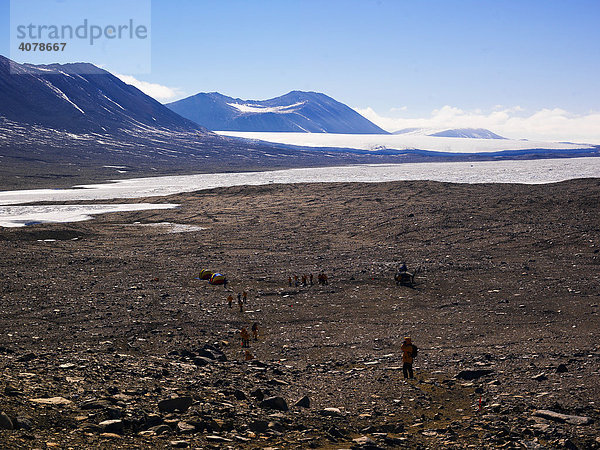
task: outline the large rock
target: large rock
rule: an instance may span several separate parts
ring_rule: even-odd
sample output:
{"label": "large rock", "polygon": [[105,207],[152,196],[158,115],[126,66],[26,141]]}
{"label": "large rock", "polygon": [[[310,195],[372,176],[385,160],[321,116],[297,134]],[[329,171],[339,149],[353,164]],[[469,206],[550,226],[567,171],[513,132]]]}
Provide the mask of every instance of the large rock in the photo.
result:
{"label": "large rock", "polygon": [[16,396],[21,395],[24,393],[23,392],[11,385],[6,385],[4,391],[5,395],[10,396]]}
{"label": "large rock", "polygon": [[211,364],[213,361],[214,360],[206,357],[200,356],[199,357],[195,357],[193,360],[193,363],[198,366],[201,367]]}
{"label": "large rock", "polygon": [[556,373],[564,373],[568,372],[568,367],[563,363],[560,363],[556,369]]}
{"label": "large rock", "polygon": [[12,421],[9,416],[6,413],[2,412],[0,414],[0,429],[6,429],[10,430],[14,429],[14,425]]}
{"label": "large rock", "polygon": [[569,415],[556,412],[549,410],[537,410],[532,414],[535,416],[563,423],[567,423],[575,425],[587,425],[593,422],[592,418],[585,416],[581,416]]}
{"label": "large rock", "polygon": [[211,351],[209,349],[203,348],[199,350],[198,349],[197,353],[199,357],[202,357],[207,358],[212,360],[216,360],[217,358],[215,354]]}
{"label": "large rock", "polygon": [[249,423],[248,426],[251,431],[261,433],[261,432],[265,432],[268,428],[269,423],[267,421],[263,420],[256,420],[254,421]]}
{"label": "large rock", "polygon": [[17,416],[13,423],[17,429],[31,430],[33,427],[33,422],[31,418],[27,416]]}
{"label": "large rock", "polygon": [[196,431],[196,427],[192,424],[189,423],[185,421],[181,421],[177,423],[177,431],[181,433],[193,433]]}
{"label": "large rock", "polygon": [[235,390],[234,390],[233,394],[236,399],[242,401],[242,400],[246,400],[247,398],[246,394],[242,391],[238,389],[237,389]]}
{"label": "large rock", "polygon": [[287,403],[284,398],[277,396],[273,396],[275,397],[270,397],[263,400],[259,405],[261,408],[270,409],[274,409],[282,411],[288,411],[288,407]]}
{"label": "large rock", "polygon": [[310,407],[310,398],[307,396],[305,396],[296,402],[294,406],[308,408]]}
{"label": "large rock", "polygon": [[38,404],[58,406],[67,406],[72,404],[72,401],[69,400],[62,397],[52,397],[50,398],[38,398],[30,399],[31,402]]}
{"label": "large rock", "polygon": [[101,429],[103,432],[114,433],[122,433],[123,431],[124,425],[122,420],[117,419],[113,419],[111,420],[106,420],[98,424]]}
{"label": "large rock", "polygon": [[193,401],[192,397],[188,396],[184,396],[182,397],[177,397],[163,400],[158,403],[159,410],[165,412],[171,413],[176,411],[185,412],[192,405]]}
{"label": "large rock", "polygon": [[334,407],[327,407],[320,411],[319,410],[319,414],[329,417],[343,417],[344,413],[338,408]]}

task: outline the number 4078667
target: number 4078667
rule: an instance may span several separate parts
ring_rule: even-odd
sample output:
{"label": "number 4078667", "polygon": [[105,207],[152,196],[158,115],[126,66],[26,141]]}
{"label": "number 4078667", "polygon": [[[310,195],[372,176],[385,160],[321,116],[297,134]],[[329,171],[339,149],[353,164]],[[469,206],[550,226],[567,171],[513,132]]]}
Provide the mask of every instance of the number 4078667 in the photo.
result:
{"label": "number 4078667", "polygon": [[42,51],[42,52],[46,51],[50,52],[53,51],[64,51],[67,44],[65,43],[39,43],[35,42],[31,43],[27,42],[21,42],[18,48],[21,51]]}

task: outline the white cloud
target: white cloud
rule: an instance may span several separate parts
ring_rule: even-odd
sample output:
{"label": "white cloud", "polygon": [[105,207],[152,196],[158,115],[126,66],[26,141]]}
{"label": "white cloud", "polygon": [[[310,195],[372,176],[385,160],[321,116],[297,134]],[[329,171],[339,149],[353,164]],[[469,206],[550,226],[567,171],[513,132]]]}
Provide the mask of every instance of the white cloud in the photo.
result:
{"label": "white cloud", "polygon": [[[370,107],[364,108],[354,108],[357,112],[386,130],[395,131],[406,128],[424,128],[439,129],[462,128],[485,128],[509,138],[551,141],[565,141],[600,144],[600,112],[591,112],[587,114],[577,115],[559,108],[539,110],[528,116],[520,106],[508,107],[497,105],[491,112],[475,111],[467,111],[447,105],[439,109],[434,110],[429,117],[419,118],[412,118],[392,117],[380,115]],[[391,116],[396,111],[391,110]]]}
{"label": "white cloud", "polygon": [[159,101],[163,102],[174,99],[184,93],[177,88],[170,88],[170,87],[154,83],[147,82],[139,80],[132,76],[114,73],[114,75],[126,83],[132,85],[148,95]]}

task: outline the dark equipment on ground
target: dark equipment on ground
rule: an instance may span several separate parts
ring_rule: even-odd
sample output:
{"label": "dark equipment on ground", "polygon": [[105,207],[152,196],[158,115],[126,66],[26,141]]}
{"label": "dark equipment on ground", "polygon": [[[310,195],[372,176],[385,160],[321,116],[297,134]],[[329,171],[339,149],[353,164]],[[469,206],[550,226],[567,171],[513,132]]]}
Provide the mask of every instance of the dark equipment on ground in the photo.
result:
{"label": "dark equipment on ground", "polygon": [[420,268],[418,268],[413,272],[409,272],[405,270],[398,270],[395,274],[394,279],[397,286],[406,286],[414,289],[415,283],[415,276],[420,272]]}

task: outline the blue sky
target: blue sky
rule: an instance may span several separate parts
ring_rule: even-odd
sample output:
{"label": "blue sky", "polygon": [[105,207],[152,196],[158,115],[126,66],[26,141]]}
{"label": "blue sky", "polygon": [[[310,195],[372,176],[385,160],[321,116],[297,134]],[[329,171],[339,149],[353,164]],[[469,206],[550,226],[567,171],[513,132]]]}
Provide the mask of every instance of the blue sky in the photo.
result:
{"label": "blue sky", "polygon": [[[152,0],[151,69],[149,73],[125,73],[131,82],[146,82],[141,87],[164,103],[200,92],[214,91],[246,99],[266,99],[297,89],[323,92],[355,108],[372,120],[389,129],[407,126],[483,125],[518,137],[559,139],[568,140],[596,139],[592,128],[600,128],[600,0],[476,0],[432,1],[398,0],[256,1]],[[0,53],[9,56],[9,0],[0,0],[1,31]],[[565,128],[564,136],[556,133],[557,126]]]}

